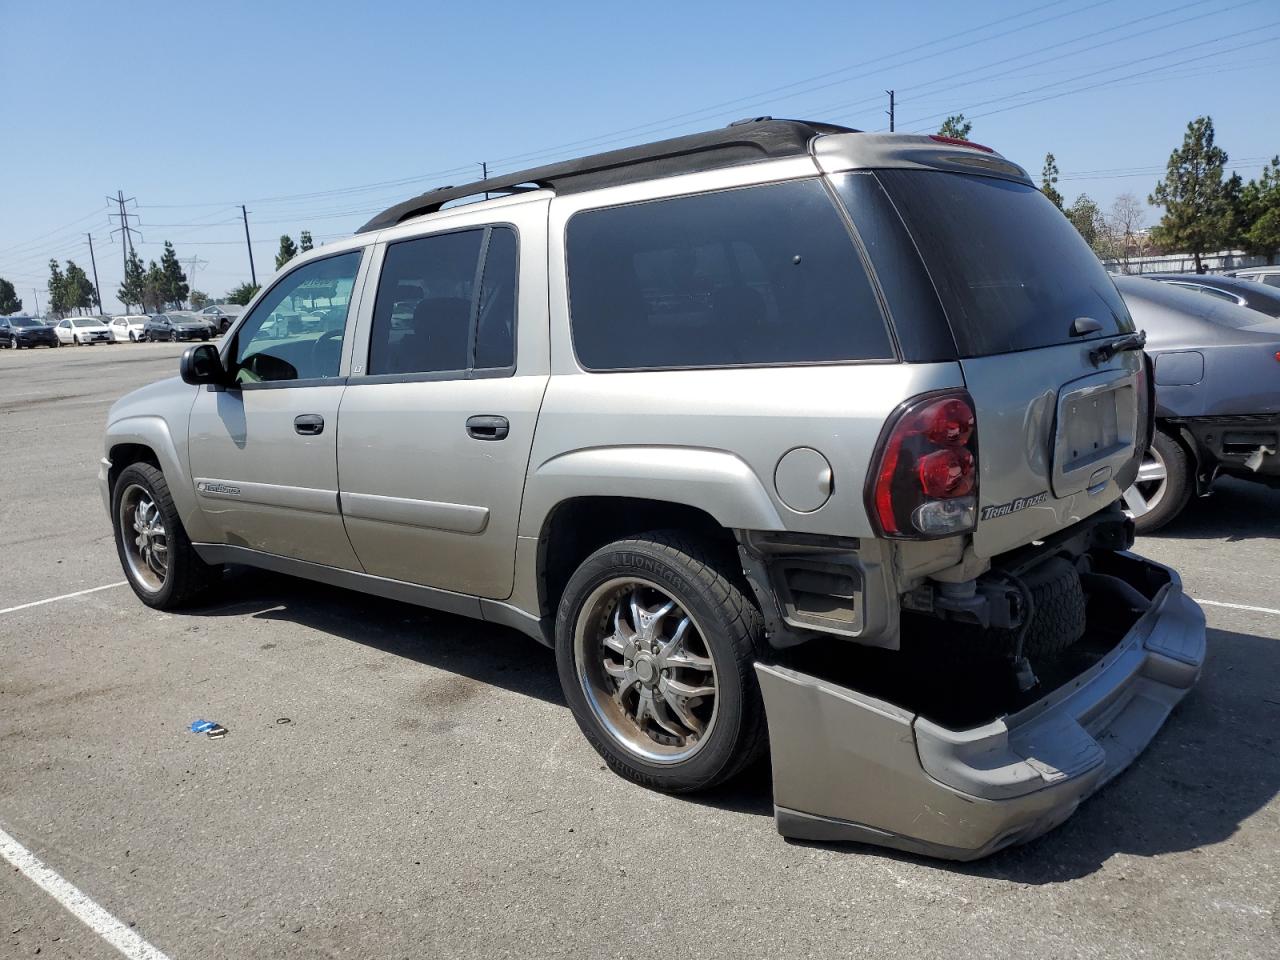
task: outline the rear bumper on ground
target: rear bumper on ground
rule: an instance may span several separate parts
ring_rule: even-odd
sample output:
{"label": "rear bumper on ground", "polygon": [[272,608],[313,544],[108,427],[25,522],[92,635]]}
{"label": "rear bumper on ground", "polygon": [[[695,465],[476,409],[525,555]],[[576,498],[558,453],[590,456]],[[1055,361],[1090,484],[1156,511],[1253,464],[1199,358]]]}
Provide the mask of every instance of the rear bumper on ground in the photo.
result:
{"label": "rear bumper on ground", "polygon": [[1205,621],[1199,607],[1185,595],[1175,571],[1130,554],[1121,554],[1113,574],[1150,602],[1116,646],[1083,673],[1016,713],[969,730],[949,730],[911,711],[786,667],[756,664],[768,713],[773,763],[775,811],[779,832],[788,837],[819,841],[861,841],[949,859],[970,860],[1034,838],[1067,819],[1081,802],[1126,767],[1142,751],[1198,677],[1205,654]]}

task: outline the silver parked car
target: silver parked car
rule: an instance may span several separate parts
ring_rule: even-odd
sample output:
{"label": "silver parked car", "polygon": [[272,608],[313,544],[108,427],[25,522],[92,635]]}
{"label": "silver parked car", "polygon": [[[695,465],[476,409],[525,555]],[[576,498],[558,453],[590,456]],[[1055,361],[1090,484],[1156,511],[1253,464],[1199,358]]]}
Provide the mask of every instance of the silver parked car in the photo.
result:
{"label": "silver parked car", "polygon": [[710,788],[771,751],[777,826],[788,837],[858,840],[966,860],[1033,837],[1058,824],[1140,752],[1199,675],[1205,647],[1204,619],[1172,570],[1129,553],[1134,529],[1119,505],[1151,439],[1151,375],[1127,308],[1095,256],[1021,168],[985,147],[940,137],[865,134],[823,124],[768,119],[431,192],[384,211],[353,237],[296,258],[259,293],[221,343],[189,347],[177,377],[127,395],[110,410],[100,480],[126,576],[142,603],[171,610],[206,594],[225,563],[248,564],[511,626],[554,648],[566,699],[585,736],[619,775],[673,793]]}
{"label": "silver parked car", "polygon": [[[1215,478],[1224,474],[1280,487],[1280,318],[1204,293],[1185,283],[1119,276],[1115,280],[1134,318],[1148,335],[1146,350],[1153,359],[1156,391],[1156,432],[1135,484],[1125,492],[1125,501],[1141,533],[1153,532],[1173,520],[1195,495],[1208,496]],[[1251,283],[1261,291],[1275,289]]]}

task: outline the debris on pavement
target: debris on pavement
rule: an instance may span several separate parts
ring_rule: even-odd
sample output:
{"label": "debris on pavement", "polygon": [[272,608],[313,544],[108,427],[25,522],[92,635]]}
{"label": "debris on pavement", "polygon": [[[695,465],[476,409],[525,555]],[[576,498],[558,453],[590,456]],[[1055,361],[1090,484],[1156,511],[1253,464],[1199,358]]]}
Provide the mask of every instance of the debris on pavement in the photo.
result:
{"label": "debris on pavement", "polygon": [[206,720],[198,719],[191,724],[190,728],[192,733],[205,733],[209,738],[214,739],[224,737],[229,732],[227,728],[218,723]]}

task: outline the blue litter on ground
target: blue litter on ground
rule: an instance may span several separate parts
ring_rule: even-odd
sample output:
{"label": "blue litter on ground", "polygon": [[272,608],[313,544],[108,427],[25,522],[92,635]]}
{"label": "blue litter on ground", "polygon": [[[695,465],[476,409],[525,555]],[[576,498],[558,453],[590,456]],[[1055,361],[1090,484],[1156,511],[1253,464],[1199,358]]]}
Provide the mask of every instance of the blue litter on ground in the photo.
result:
{"label": "blue litter on ground", "polygon": [[201,719],[193,722],[190,727],[191,732],[196,733],[204,733],[213,738],[224,736],[229,731],[220,724],[215,722]]}

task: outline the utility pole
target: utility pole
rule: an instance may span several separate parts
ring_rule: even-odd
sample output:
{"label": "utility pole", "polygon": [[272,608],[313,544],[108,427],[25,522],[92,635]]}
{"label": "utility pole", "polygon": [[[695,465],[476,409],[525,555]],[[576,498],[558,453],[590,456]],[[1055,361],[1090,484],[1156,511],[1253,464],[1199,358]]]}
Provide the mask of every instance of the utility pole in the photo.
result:
{"label": "utility pole", "polygon": [[251,274],[251,279],[253,286],[257,287],[256,278],[256,272],[254,266],[252,248],[247,217],[247,212],[243,203],[241,206],[244,223],[246,240],[248,251]]}
{"label": "utility pole", "polygon": [[188,278],[189,290],[195,290],[195,276],[197,267],[203,265],[207,265],[208,261],[202,259],[197,256],[193,256],[178,262],[188,267]]}
{"label": "utility pole", "polygon": [[[478,163],[482,168],[482,179],[487,181],[488,177],[487,170],[487,162],[482,161]],[[487,190],[484,194],[484,198],[489,200],[489,194]]]}
{"label": "utility pole", "polygon": [[41,316],[40,312],[38,298],[38,288],[33,288],[33,296],[35,299],[35,316]]}
{"label": "utility pole", "polygon": [[95,296],[98,306],[99,314],[103,312],[98,275],[96,268],[96,260],[91,233],[87,233],[88,242],[91,256],[91,261],[94,279],[94,288]]}
{"label": "utility pole", "polygon": [[889,108],[887,112],[889,119],[889,132],[895,132],[895,90],[885,90],[889,97]]}

